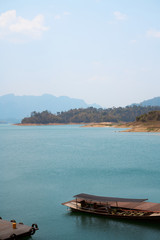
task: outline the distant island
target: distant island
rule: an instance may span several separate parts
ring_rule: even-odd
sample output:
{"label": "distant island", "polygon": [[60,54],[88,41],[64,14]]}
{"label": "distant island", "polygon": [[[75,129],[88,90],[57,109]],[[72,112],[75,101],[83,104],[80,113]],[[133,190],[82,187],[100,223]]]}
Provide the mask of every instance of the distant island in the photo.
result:
{"label": "distant island", "polygon": [[[128,107],[141,106],[141,107],[156,106],[160,107],[160,96],[152,99],[146,100],[140,103],[132,104],[125,108],[118,107],[118,108],[113,107],[106,109],[102,109],[100,105],[96,104],[87,104],[84,100],[72,98],[65,96],[56,97],[56,96],[49,94],[44,94],[40,96],[17,96],[13,94],[8,94],[6,95],[0,96],[0,121],[8,123],[20,123],[22,119],[29,116],[33,112],[41,113],[46,110],[51,113],[57,115],[60,113],[68,111],[72,109],[85,109],[92,107],[98,111],[93,114],[92,112],[92,116],[90,119],[89,109],[87,111],[87,119],[85,118],[86,114],[83,110],[79,113],[74,111],[75,116],[71,120],[78,122],[80,116],[82,122],[86,121],[90,122],[92,121],[92,117],[95,122],[108,121],[114,121],[125,118],[126,120],[121,121],[134,121],[136,116],[141,114],[146,113],[145,110],[140,111],[138,107],[137,111],[135,108],[130,112],[134,112],[132,117],[128,108]],[[127,112],[123,116],[119,117],[118,115],[123,112]],[[150,109],[146,111],[158,110],[160,109]],[[128,117],[124,116],[128,113]],[[63,122],[63,114],[61,121]],[[78,118],[76,121],[74,118]],[[108,104],[106,101],[106,106]],[[116,116],[114,115],[116,111]],[[89,115],[89,120],[88,118]]]}
{"label": "distant island", "polygon": [[94,126],[103,127],[111,126],[120,127],[124,127],[129,128],[134,127],[134,128],[139,126],[139,131],[142,126],[148,127],[147,131],[152,130],[158,131],[160,120],[160,106],[154,107],[150,106],[146,107],[138,106],[129,106],[131,107],[120,108],[122,107],[117,108],[113,108],[105,109],[100,108],[98,109],[91,107],[85,109],[79,108],[81,109],[74,109],[64,112],[58,112],[57,114],[53,114],[47,111],[47,110],[40,113],[35,111],[31,113],[30,117],[23,118],[20,125],[39,125],[60,124],[87,124],[88,127],[96,127]]}
{"label": "distant island", "polygon": [[[116,121],[134,121],[136,117],[140,115],[149,111],[156,110],[160,110],[157,108],[146,108],[148,109],[138,108],[136,110],[135,106],[139,107],[160,107],[160,97],[156,97],[152,99],[146,100],[142,102],[129,105],[124,108],[120,107],[116,107],[102,109],[101,106],[95,103],[93,104],[87,104],[84,100],[80,99],[72,98],[65,96],[56,97],[56,96],[49,94],[44,94],[40,96],[34,96],[27,95],[21,96],[17,96],[13,94],[9,94],[0,96],[0,122],[11,123],[19,123],[26,117],[30,117],[31,112],[41,113],[46,111],[46,110],[50,113],[54,114],[56,117],[55,121],[66,123],[66,121],[71,122],[90,122],[95,121],[93,122],[111,121],[115,122]],[[57,118],[58,114],[61,119]],[[106,101],[105,105],[107,106],[108,104]],[[94,109],[90,109],[91,106]],[[74,111],[76,108],[78,111]],[[85,112],[84,109],[88,109]],[[64,112],[66,114],[60,114]],[[72,112],[74,115],[72,118]],[[134,107],[133,109],[129,107]]]}

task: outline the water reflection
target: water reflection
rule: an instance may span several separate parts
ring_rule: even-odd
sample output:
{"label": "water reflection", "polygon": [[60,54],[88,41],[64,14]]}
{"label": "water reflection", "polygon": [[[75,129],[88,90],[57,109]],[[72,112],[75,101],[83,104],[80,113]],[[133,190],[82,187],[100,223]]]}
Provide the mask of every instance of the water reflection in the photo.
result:
{"label": "water reflection", "polygon": [[160,224],[157,222],[153,222],[137,220],[137,221],[132,220],[118,219],[111,219],[107,218],[104,216],[93,215],[85,213],[75,212],[70,211],[64,215],[67,217],[71,217],[74,218],[75,224],[76,222],[77,227],[90,228],[88,227],[93,228],[104,229],[109,228],[107,229],[113,228],[117,230],[119,229],[122,230],[123,228],[125,229],[142,228],[140,229],[144,228],[158,230],[156,231],[160,232]]}

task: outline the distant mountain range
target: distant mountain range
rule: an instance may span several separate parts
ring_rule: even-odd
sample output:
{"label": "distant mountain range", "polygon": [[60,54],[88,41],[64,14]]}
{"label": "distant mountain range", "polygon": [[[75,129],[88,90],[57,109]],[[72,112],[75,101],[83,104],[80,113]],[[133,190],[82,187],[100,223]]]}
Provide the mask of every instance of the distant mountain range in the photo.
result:
{"label": "distant mountain range", "polygon": [[21,121],[21,119],[27,116],[30,116],[31,112],[35,111],[40,112],[47,110],[53,113],[55,113],[63,111],[67,111],[71,109],[80,108],[86,108],[91,107],[100,108],[101,106],[94,104],[89,105],[84,101],[80,99],[70,98],[65,96],[57,97],[49,94],[45,94],[41,96],[16,96],[13,94],[6,94],[8,95],[0,96],[0,122],[17,123]]}
{"label": "distant mountain range", "polygon": [[160,97],[156,97],[148,100],[146,100],[140,103],[140,105],[145,106],[160,106]]}
{"label": "distant mountain range", "polygon": [[[12,123],[19,123],[25,117],[29,117],[32,111],[41,112],[47,110],[54,114],[58,112],[67,111],[71,109],[85,108],[92,107],[97,108],[101,108],[101,106],[96,104],[90,104],[92,105],[86,104],[84,100],[66,97],[66,96],[57,97],[49,94],[45,94],[41,96],[16,96],[13,94],[6,94],[8,95],[0,96],[0,123],[5,123],[3,122]],[[143,106],[160,106],[160,97],[155,97],[155,98],[147,100],[144,101],[138,104],[132,104],[131,107],[132,105]]]}
{"label": "distant mountain range", "polygon": [[156,97],[148,100],[142,101],[144,102],[132,104],[133,105],[135,105],[139,106],[137,105],[144,106],[160,106],[160,97]]}

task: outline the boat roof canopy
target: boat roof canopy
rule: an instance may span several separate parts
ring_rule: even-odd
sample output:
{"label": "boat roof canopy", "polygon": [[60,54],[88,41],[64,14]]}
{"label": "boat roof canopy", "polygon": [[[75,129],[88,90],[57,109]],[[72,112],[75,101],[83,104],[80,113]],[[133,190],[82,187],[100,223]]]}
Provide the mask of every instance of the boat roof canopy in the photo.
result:
{"label": "boat roof canopy", "polygon": [[83,200],[88,200],[98,202],[142,202],[147,200],[149,199],[136,199],[124,198],[108,197],[99,196],[93,195],[82,193],[74,196],[75,198],[79,198]]}

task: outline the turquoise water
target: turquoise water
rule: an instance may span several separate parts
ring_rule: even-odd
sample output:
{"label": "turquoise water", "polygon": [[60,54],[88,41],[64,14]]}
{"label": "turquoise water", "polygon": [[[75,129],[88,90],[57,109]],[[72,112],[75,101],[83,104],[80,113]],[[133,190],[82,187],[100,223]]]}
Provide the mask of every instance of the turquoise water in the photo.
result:
{"label": "turquoise water", "polygon": [[7,125],[0,125],[0,216],[6,220],[15,219],[19,222],[23,222],[29,225],[33,223],[38,223],[40,230],[31,238],[34,240],[65,240],[102,239],[114,240],[151,239],[156,240],[160,239],[160,225],[113,220],[102,217],[71,213],[61,203],[72,199],[72,196],[79,193],[86,193],[105,196],[139,198],[148,198],[153,202],[160,202],[160,135],[151,133],[125,133],[113,128],[82,128],[79,126],[34,126],[27,127]]}

